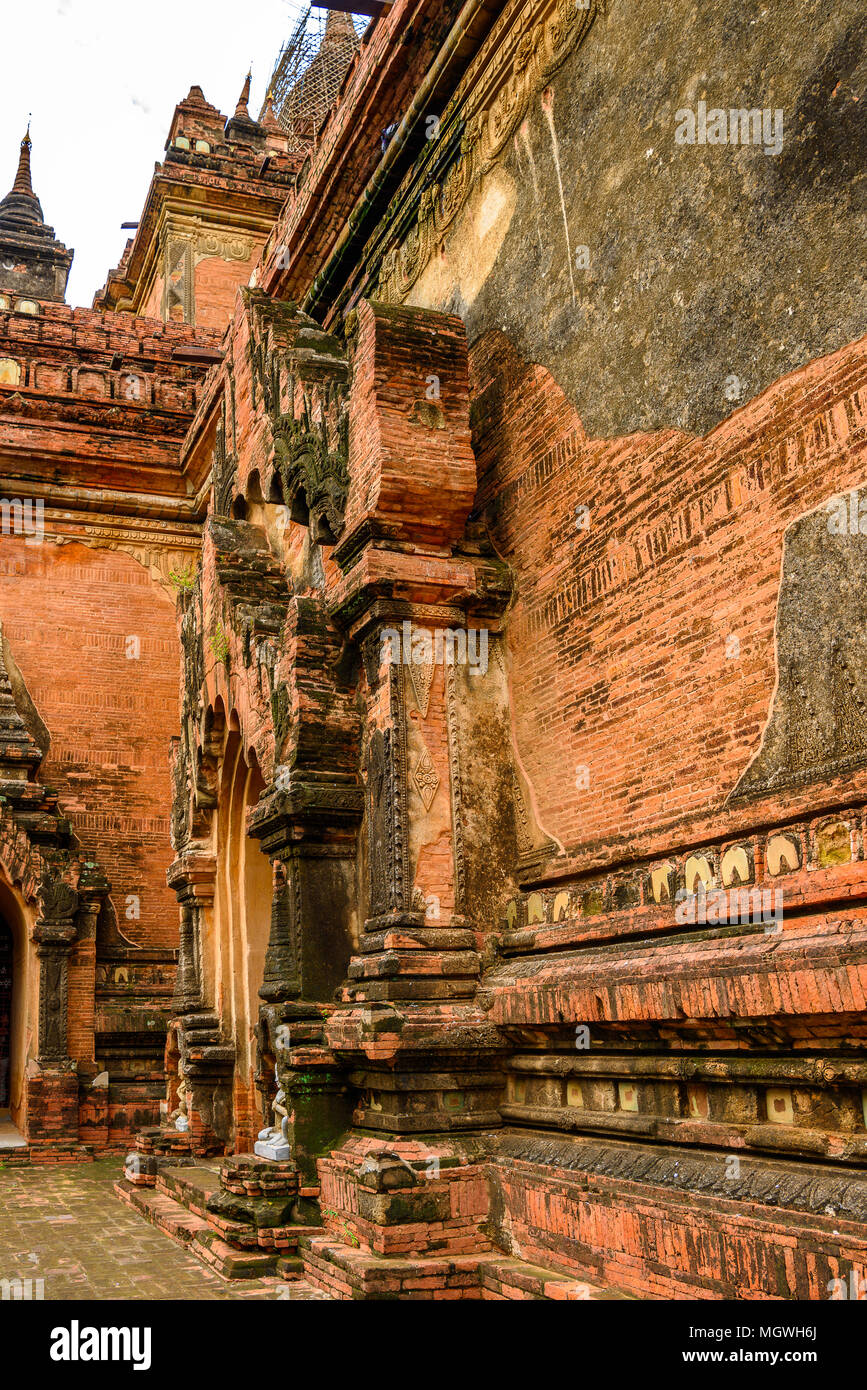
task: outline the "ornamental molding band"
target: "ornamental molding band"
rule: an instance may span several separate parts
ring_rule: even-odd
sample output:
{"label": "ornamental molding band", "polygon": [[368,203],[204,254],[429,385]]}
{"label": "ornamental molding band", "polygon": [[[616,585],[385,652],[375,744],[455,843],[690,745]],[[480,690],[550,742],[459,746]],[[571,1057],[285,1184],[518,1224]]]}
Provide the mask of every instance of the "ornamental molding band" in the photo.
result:
{"label": "ornamental molding band", "polygon": [[221,235],[218,231],[204,230],[197,235],[194,244],[194,259],[195,263],[207,258],[216,257],[226,261],[248,262],[253,254],[253,243],[251,238],[242,236]]}
{"label": "ornamental molding band", "polygon": [[[109,429],[133,429],[149,436],[162,435],[183,438],[188,422],[186,418],[164,412],[148,416],[135,406],[130,406],[116,397],[113,404],[106,404],[103,397],[90,399],[75,397],[70,400],[62,399],[63,417],[71,423],[83,425],[92,430]],[[57,399],[42,399],[16,391],[11,394],[0,394],[0,414],[36,421],[55,421],[58,413]]]}
{"label": "ornamental molding band", "polygon": [[[443,114],[439,137],[399,191],[392,208],[399,208],[408,194],[414,209],[412,227],[398,245],[389,246],[381,260],[376,297],[388,303],[403,302],[475,188],[496,163],[536,97],[586,37],[598,14],[606,14],[606,0],[589,0],[585,8],[571,0],[511,0]],[[452,152],[449,163],[443,165],[443,150]],[[409,179],[417,188],[409,194]]]}
{"label": "ornamental molding band", "polygon": [[[819,1168],[791,1170],[774,1160],[742,1159],[737,1171],[729,1170],[712,1154],[685,1154],[674,1164],[667,1153],[663,1155],[641,1144],[628,1145],[589,1141],[582,1148],[582,1171],[690,1193],[691,1200],[706,1198],[728,1201],[734,1198],[798,1212],[828,1214],[831,1205],[838,1219],[862,1223],[867,1219],[867,1185],[859,1174],[854,1180],[847,1174],[845,1178]],[[509,1159],[528,1162],[539,1161],[538,1140],[513,1132],[496,1140],[496,1150]],[[548,1162],[567,1167],[572,1156],[568,1145],[559,1139],[546,1136]]]}
{"label": "ornamental molding band", "polygon": [[123,538],[109,528],[79,528],[80,534],[51,537],[52,542],[59,545],[78,543],[96,551],[115,551],[126,554],[138,562],[169,598],[175,600],[179,585],[194,576],[199,563],[199,547],[192,545],[182,548],[178,546],[159,546],[155,544],[139,543],[131,538]]}

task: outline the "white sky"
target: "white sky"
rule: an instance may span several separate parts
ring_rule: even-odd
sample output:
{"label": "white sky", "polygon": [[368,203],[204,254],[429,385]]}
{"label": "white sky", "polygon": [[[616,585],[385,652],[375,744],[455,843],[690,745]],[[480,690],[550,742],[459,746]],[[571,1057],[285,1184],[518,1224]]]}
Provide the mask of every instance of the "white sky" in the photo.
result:
{"label": "white sky", "polygon": [[31,122],[33,183],[46,219],[66,245],[76,249],[66,301],[87,306],[119,259],[129,233],[119,224],[140,218],[155,161],[161,160],[174,108],[194,83],[201,86],[209,103],[231,116],[251,60],[253,72],[251,114],[258,115],[279,50],[291,33],[302,7],[293,0],[125,0],[0,0],[4,61],[0,95],[0,199],[11,189],[29,111]]}

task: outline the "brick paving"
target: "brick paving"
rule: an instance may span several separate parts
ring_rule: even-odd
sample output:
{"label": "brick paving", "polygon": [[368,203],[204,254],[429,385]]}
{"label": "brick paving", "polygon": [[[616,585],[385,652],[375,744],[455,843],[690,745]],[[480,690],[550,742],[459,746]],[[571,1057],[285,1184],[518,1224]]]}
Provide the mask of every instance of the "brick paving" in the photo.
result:
{"label": "brick paving", "polygon": [[0,1162],[0,1279],[44,1279],[45,1300],[122,1300],[319,1299],[326,1297],[305,1286],[299,1286],[274,1278],[226,1282],[116,1199],[112,1186],[121,1174],[120,1160],[112,1158],[90,1164],[26,1167],[5,1170]]}

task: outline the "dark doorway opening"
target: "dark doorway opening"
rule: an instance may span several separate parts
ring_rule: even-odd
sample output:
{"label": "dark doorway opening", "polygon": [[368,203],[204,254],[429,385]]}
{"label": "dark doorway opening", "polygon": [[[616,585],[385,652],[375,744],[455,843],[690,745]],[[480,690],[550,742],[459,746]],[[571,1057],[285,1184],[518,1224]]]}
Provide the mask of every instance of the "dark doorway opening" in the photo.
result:
{"label": "dark doorway opening", "polygon": [[12,996],[13,962],[13,943],[11,931],[5,923],[0,919],[0,1110],[9,1108]]}

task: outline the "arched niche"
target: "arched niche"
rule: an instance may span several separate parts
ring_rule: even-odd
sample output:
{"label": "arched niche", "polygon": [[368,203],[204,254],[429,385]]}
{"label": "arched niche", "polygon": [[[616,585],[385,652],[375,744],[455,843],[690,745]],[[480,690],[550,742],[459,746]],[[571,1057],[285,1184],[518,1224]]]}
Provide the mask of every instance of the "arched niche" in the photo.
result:
{"label": "arched niche", "polygon": [[[3,1075],[0,1085],[0,1113],[8,1111],[13,1123],[24,1133],[26,1122],[26,1101],[25,1084],[28,1055],[35,1054],[36,1036],[36,1003],[38,995],[38,963],[30,941],[29,918],[35,916],[35,909],[28,910],[18,890],[12,887],[0,867],[0,980],[8,972],[8,986],[0,985],[0,1067]],[[5,1009],[7,1013],[6,1024],[1,1020]]]}
{"label": "arched niche", "polygon": [[217,863],[213,922],[209,943],[211,959],[205,973],[213,978],[214,1001],[225,1037],[232,1039],[235,1051],[233,1102],[236,1147],[250,1147],[261,1124],[256,1085],[256,1033],[265,959],[270,932],[272,888],[272,866],[257,841],[247,836],[247,819],[266,783],[253,753],[245,749],[234,711],[228,718],[220,762],[214,850]]}

